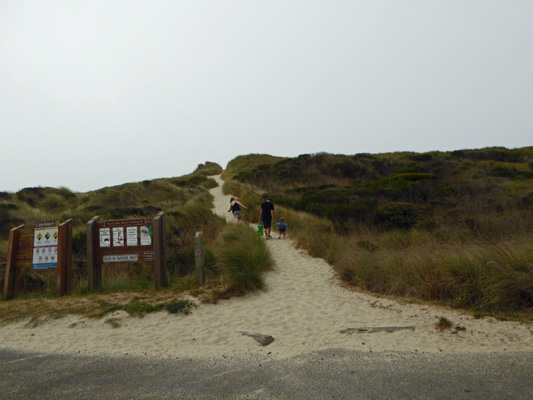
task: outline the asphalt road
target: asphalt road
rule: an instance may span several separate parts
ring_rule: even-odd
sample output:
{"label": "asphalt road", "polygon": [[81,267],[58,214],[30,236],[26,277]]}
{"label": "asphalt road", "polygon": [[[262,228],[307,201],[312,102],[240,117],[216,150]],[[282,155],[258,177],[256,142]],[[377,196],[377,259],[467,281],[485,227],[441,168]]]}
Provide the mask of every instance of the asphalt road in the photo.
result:
{"label": "asphalt road", "polygon": [[490,354],[486,355],[461,354],[377,353],[350,352],[343,350],[321,352],[280,360],[265,358],[236,359],[224,357],[206,360],[182,359],[155,359],[124,356],[119,358],[25,353],[0,350],[0,399],[70,399],[285,399],[495,399],[533,399],[533,353]]}

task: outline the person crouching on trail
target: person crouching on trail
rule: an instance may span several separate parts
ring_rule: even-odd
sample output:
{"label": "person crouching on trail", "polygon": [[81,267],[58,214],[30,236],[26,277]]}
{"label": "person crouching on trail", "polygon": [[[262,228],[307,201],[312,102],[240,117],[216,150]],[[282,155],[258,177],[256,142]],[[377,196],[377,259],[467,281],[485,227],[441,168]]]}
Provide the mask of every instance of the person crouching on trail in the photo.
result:
{"label": "person crouching on trail", "polygon": [[230,208],[227,212],[233,212],[233,215],[235,219],[235,222],[238,223],[240,219],[241,215],[241,208],[239,207],[247,208],[233,197],[231,197],[230,204]]}
{"label": "person crouching on trail", "polygon": [[260,213],[260,219],[263,223],[264,231],[266,239],[267,240],[271,238],[271,228],[272,218],[273,216],[276,223],[276,219],[274,205],[272,202],[272,198],[268,198],[261,206]]}

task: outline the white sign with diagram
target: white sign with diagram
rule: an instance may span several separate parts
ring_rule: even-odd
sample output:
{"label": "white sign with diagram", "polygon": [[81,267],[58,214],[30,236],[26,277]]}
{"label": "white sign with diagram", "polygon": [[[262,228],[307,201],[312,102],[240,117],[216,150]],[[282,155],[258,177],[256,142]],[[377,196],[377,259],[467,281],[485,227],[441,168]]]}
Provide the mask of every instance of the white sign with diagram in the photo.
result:
{"label": "white sign with diagram", "polygon": [[124,245],[124,228],[122,227],[113,227],[113,247],[123,247]]}
{"label": "white sign with diagram", "polygon": [[32,264],[34,269],[44,269],[57,267],[58,239],[58,226],[51,226],[53,227],[40,228],[36,228],[34,232],[34,237],[33,260]]}
{"label": "white sign with diagram", "polygon": [[100,247],[110,247],[111,245],[111,235],[110,228],[101,228],[99,231],[100,243]]}

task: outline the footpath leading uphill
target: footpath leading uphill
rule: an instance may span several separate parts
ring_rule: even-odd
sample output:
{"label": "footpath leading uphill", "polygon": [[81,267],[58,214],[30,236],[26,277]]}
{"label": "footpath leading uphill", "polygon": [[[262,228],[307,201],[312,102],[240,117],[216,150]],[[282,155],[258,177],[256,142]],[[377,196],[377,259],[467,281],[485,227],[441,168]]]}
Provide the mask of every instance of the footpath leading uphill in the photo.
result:
{"label": "footpath leading uphill", "polygon": [[[27,319],[0,326],[0,349],[72,354],[129,355],[155,357],[220,359],[230,357],[240,358],[285,358],[329,349],[368,352],[456,353],[533,352],[533,327],[515,322],[503,322],[490,318],[477,319],[457,311],[428,305],[401,304],[395,301],[342,288],[329,265],[321,259],[311,257],[297,247],[288,234],[287,240],[269,240],[266,244],[275,262],[274,269],[265,275],[266,290],[221,301],[216,304],[201,304],[189,315],[170,314],[165,311],[149,314],[142,318],[132,317],[124,311],[118,311],[98,320],[70,315],[63,318],[37,322]],[[233,219],[228,211],[230,196],[223,195],[221,176],[214,176],[219,185],[211,191],[214,197],[214,212],[233,223]],[[244,333],[273,336],[274,341],[265,347]],[[435,326],[441,316],[454,323],[451,329],[439,331]],[[454,331],[456,325],[463,328]]]}
{"label": "footpath leading uphill", "polygon": [[[401,304],[395,301],[349,290],[340,286],[331,266],[321,259],[311,257],[305,252],[297,248],[290,238],[286,240],[273,240],[266,242],[275,262],[275,270],[266,274],[266,291],[249,295],[238,301],[239,325],[244,328],[273,336],[276,341],[268,347],[271,351],[283,354],[294,354],[329,348],[343,348],[365,351],[391,351],[461,352],[514,351],[532,350],[533,341],[532,328],[516,322],[501,322],[491,318],[477,319],[457,311],[429,305]],[[211,177],[220,185],[210,191],[214,197],[214,212],[233,223],[233,217],[227,212],[231,196],[222,194],[223,182],[219,175]],[[435,326],[441,316],[454,323],[451,330],[438,331]]]}

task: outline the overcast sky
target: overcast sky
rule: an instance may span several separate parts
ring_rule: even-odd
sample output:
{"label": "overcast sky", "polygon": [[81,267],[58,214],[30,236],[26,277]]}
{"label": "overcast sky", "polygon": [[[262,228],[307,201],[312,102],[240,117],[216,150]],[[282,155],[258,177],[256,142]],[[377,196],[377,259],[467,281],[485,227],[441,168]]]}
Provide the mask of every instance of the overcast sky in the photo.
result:
{"label": "overcast sky", "polygon": [[0,115],[1,157],[0,190],[16,191],[29,186],[65,186],[77,192],[134,181],[183,175],[192,172],[200,162],[213,161],[225,166],[235,156],[256,153],[293,157],[306,153],[326,152],[346,154],[469,149],[493,146],[516,147],[533,146],[533,0],[324,0],[320,1],[186,0],[155,1],[127,0],[48,1],[0,0]]}

